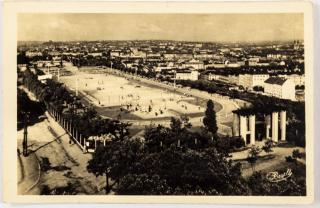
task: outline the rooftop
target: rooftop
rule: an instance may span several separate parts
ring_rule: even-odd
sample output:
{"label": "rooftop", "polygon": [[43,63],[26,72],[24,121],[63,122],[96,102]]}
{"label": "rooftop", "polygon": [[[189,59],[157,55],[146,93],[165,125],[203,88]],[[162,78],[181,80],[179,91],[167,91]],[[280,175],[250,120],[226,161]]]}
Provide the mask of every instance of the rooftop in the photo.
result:
{"label": "rooftop", "polygon": [[271,77],[269,78],[264,82],[270,84],[283,85],[286,81],[287,79],[279,77]]}

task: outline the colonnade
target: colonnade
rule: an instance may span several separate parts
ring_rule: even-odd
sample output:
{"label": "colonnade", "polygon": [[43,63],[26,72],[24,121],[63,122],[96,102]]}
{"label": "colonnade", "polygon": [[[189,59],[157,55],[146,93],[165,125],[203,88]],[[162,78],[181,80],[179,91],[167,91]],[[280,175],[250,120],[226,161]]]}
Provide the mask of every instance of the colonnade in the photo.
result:
{"label": "colonnade", "polygon": [[[256,114],[243,115],[235,113],[234,112],[233,119],[233,136],[239,136],[243,139],[244,139],[246,145],[254,145],[256,140]],[[286,139],[286,111],[282,110],[283,111],[274,111],[270,114],[266,114],[264,115],[265,123],[265,130],[266,128],[265,137],[263,137],[267,139],[271,139],[275,142],[279,142],[279,135],[281,141],[285,141]],[[247,142],[247,140],[248,134],[251,141]],[[280,114],[280,120],[279,117],[279,112]],[[280,136],[279,133],[279,128],[280,130]],[[270,133],[270,129],[271,131],[271,136]]]}

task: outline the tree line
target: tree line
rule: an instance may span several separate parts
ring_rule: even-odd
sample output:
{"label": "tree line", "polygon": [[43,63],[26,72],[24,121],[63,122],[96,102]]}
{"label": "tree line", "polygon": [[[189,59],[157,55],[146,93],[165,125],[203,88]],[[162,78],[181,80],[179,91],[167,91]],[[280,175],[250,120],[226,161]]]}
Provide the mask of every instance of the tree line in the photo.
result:
{"label": "tree line", "polygon": [[65,120],[72,124],[81,135],[87,138],[91,136],[106,134],[110,133],[116,137],[119,138],[123,137],[129,133],[126,127],[130,124],[120,122],[119,120],[109,119],[103,118],[97,114],[96,110],[91,106],[87,106],[81,102],[80,98],[71,93],[63,84],[58,82],[54,80],[47,80],[46,83],[43,83],[38,80],[38,75],[42,74],[42,71],[35,69],[36,73],[30,72],[32,70],[28,69],[22,73],[20,73],[23,79],[23,83],[29,90],[35,94],[40,103],[44,103],[47,107],[48,105],[61,115]]}

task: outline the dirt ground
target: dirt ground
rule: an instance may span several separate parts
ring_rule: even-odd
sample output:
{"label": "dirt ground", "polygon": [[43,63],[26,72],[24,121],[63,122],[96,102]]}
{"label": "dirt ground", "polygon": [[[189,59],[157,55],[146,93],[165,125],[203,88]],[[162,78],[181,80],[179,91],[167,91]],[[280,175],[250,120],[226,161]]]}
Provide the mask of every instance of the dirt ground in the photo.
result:
{"label": "dirt ground", "polygon": [[[50,191],[57,189],[66,190],[68,194],[104,194],[105,178],[101,176],[97,177],[86,170],[87,163],[91,159],[92,155],[89,153],[83,154],[81,149],[74,143],[69,143],[70,139],[69,136],[61,126],[46,112],[43,120],[33,125],[28,127],[28,148],[29,156],[25,158],[22,155],[18,156],[18,190],[20,194],[42,194],[44,188]],[[17,132],[18,136],[17,141],[18,147],[22,153],[23,129]],[[35,100],[32,94],[28,93],[31,99]],[[41,171],[39,171],[39,164],[41,167]]]}

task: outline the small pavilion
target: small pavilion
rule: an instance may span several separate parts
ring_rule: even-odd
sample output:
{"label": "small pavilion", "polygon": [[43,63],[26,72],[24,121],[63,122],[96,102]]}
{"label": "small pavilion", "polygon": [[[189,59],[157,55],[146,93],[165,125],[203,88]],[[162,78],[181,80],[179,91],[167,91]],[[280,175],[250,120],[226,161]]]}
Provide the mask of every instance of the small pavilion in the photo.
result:
{"label": "small pavilion", "polygon": [[[246,145],[254,145],[257,139],[261,141],[264,139],[271,139],[278,144],[279,141],[283,142],[286,141],[286,125],[287,114],[285,108],[275,107],[271,109],[265,109],[250,107],[252,108],[244,108],[233,111],[233,119],[232,132],[233,136],[239,136],[244,140]],[[259,127],[258,132],[256,127],[259,123]]]}

